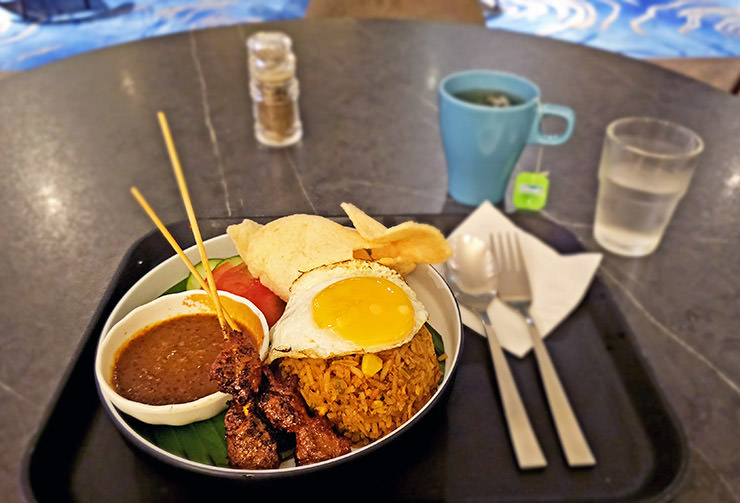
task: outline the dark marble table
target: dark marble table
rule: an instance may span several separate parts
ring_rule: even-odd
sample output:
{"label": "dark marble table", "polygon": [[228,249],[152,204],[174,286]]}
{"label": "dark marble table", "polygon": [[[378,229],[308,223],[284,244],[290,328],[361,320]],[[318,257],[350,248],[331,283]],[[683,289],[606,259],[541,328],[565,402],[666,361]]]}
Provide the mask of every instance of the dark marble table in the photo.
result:
{"label": "dark marble table", "polygon": [[[275,215],[302,212],[337,215],[341,201],[351,201],[372,214],[466,212],[471,209],[449,200],[437,122],[436,87],[441,77],[455,70],[482,67],[522,73],[539,83],[546,101],[571,106],[579,117],[574,135],[565,146],[544,150],[544,168],[552,173],[550,202],[543,216],[575,232],[587,249],[598,249],[591,236],[597,179],[596,171],[604,128],[613,119],[630,114],[654,115],[684,123],[704,137],[707,148],[691,188],[657,252],[646,259],[623,259],[607,254],[599,271],[638,337],[638,343],[687,431],[691,454],[689,474],[677,501],[740,501],[740,347],[738,303],[740,292],[739,227],[740,189],[740,101],[710,87],[647,64],[565,43],[459,25],[402,22],[335,20],[239,26],[195,32],[123,45],[55,63],[0,81],[0,171],[1,287],[0,384],[0,491],[3,501],[20,500],[19,474],[22,455],[126,249],[153,227],[127,191],[134,184],[143,189],[166,223],[185,218],[155,117],[156,110],[166,111],[187,174],[196,211],[200,217]],[[292,35],[298,59],[305,137],[300,145],[279,151],[258,147],[253,137],[244,43],[249,33],[268,26]],[[519,166],[532,167],[537,153],[527,149]]]}

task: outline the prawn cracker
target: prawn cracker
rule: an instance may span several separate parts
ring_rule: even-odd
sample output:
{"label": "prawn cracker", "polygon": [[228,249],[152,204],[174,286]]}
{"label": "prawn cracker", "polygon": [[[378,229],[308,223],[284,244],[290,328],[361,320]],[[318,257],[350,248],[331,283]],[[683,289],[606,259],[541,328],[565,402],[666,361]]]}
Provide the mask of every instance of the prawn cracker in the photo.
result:
{"label": "prawn cracker", "polygon": [[238,252],[248,267],[251,274],[256,277],[268,288],[284,300],[289,298],[290,284],[304,272],[323,265],[352,259],[354,250],[367,248],[368,242],[354,230],[345,227],[331,220],[317,215],[296,214],[277,219],[257,229],[254,228],[254,222],[247,220],[236,226],[230,226],[227,232],[235,242]]}
{"label": "prawn cracker", "polygon": [[393,268],[404,274],[411,272],[417,263],[434,264],[443,262],[451,256],[452,251],[443,234],[435,227],[431,225],[410,221],[405,222],[389,228],[374,219],[355,206],[349,203],[342,203],[341,207],[350,219],[360,235],[372,244],[368,247],[371,258]]}

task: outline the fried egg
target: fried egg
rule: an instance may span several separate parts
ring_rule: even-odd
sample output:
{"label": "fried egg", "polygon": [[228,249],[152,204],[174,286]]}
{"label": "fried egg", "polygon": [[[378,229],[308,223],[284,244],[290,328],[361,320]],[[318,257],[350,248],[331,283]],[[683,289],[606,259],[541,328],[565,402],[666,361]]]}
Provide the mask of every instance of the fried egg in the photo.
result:
{"label": "fried egg", "polygon": [[291,285],[289,298],[283,315],[270,331],[271,347],[267,363],[282,357],[313,358],[326,358],[361,352],[372,353],[401,346],[410,340],[417,333],[428,318],[427,311],[400,274],[391,268],[375,262],[354,259],[316,268],[303,274]]}

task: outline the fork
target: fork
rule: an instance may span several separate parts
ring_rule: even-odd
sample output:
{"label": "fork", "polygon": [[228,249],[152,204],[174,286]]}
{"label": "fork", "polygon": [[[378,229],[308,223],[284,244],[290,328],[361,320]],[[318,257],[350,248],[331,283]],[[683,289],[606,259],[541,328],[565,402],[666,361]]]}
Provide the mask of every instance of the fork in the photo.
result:
{"label": "fork", "polygon": [[505,236],[497,235],[493,247],[499,270],[498,296],[506,304],[520,313],[527,324],[542,382],[562,448],[569,466],[574,467],[583,467],[596,465],[596,461],[578,422],[547,350],[529,311],[532,301],[532,293],[525,262],[517,234],[506,233]]}

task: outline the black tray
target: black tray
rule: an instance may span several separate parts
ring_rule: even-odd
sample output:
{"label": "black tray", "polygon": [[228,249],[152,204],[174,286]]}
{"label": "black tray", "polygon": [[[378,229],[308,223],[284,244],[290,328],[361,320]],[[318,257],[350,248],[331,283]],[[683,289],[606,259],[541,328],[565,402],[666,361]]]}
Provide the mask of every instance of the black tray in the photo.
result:
{"label": "black tray", "polygon": [[[231,501],[308,499],[441,500],[476,500],[510,502],[647,502],[668,501],[676,495],[688,466],[686,437],[636,347],[634,337],[604,285],[597,276],[580,307],[547,338],[548,348],[599,464],[593,468],[569,469],[563,460],[532,355],[520,360],[509,356],[510,365],[549,463],[545,470],[523,473],[516,468],[505,429],[487,346],[483,338],[466,329],[462,355],[449,395],[415,425],[392,443],[365,456],[322,472],[275,481],[237,482],[198,475],[164,464],[128,444],[102,409],[95,387],[93,365],[97,340],[105,320],[121,296],[148,270],[174,254],[164,239],[155,231],[135,243],[125,256],[84,337],[41,426],[24,458],[22,486],[29,501],[213,501],[224,497]],[[564,254],[583,250],[571,233],[536,216],[516,215],[513,220]],[[444,232],[450,232],[465,215],[417,215],[377,217],[388,226],[410,219],[434,224]],[[204,219],[200,224],[205,238],[223,233],[226,226],[242,219]],[[169,227],[180,243],[188,246],[194,242],[186,221]]]}

